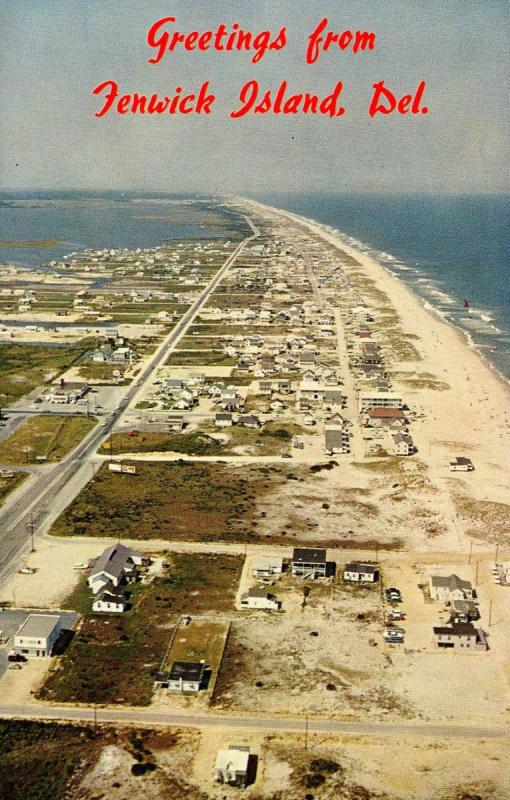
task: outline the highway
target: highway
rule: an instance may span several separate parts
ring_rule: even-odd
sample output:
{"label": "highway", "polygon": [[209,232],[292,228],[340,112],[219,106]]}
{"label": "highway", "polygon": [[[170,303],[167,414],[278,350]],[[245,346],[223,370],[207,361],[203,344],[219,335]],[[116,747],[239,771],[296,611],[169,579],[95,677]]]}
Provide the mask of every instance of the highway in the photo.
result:
{"label": "highway", "polygon": [[108,437],[130,404],[134,405],[157,368],[163,364],[246,245],[260,234],[249,217],[245,216],[252,233],[242,241],[228,257],[223,265],[177,324],[154,352],[140,373],[125,391],[115,411],[87,435],[77,447],[52,469],[41,470],[41,475],[27,480],[16,493],[16,504],[7,503],[0,511],[0,587],[15,570],[24,552],[30,544],[30,539],[48,527],[49,522],[69,504],[92,476],[93,464],[91,460],[99,447]]}
{"label": "highway", "polygon": [[174,727],[210,728],[220,727],[224,729],[298,732],[320,733],[354,735],[388,738],[430,737],[437,741],[443,739],[480,739],[509,738],[508,727],[485,725],[452,725],[436,723],[368,722],[346,721],[313,717],[243,716],[212,714],[172,713],[148,709],[140,710],[135,708],[121,709],[42,705],[30,704],[24,705],[0,705],[0,718],[11,719],[54,720],[88,722]]}

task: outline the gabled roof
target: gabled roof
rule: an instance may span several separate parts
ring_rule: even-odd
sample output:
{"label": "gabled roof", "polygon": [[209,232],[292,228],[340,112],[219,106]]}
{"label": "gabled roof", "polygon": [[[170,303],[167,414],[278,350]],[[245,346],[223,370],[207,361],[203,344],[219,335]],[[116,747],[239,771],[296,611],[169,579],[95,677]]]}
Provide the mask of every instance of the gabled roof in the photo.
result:
{"label": "gabled roof", "polygon": [[102,591],[97,597],[93,603],[102,602],[120,604],[118,603],[125,604],[126,602],[126,598],[124,594],[111,591]]}
{"label": "gabled roof", "polygon": [[378,569],[373,565],[364,563],[356,562],[350,562],[345,565],[344,570],[346,572],[352,572],[361,573],[374,574]]}
{"label": "gabled roof", "polygon": [[376,418],[390,418],[401,419],[405,418],[405,413],[399,409],[390,407],[372,407],[367,409],[366,413],[369,417]]}
{"label": "gabled roof", "polygon": [[467,590],[472,590],[472,586],[471,582],[460,579],[456,574],[452,574],[446,577],[442,576],[432,576],[431,581],[433,587],[443,587],[447,588],[451,591],[456,589]]}
{"label": "gabled roof", "polygon": [[335,428],[325,428],[325,446],[327,450],[331,447],[342,447],[344,440],[344,430],[340,427]]}
{"label": "gabled roof", "polygon": [[131,553],[130,549],[121,544],[115,544],[104,551],[97,559],[93,567],[91,575],[93,576],[105,572],[108,576],[112,576],[119,579],[122,574],[128,562],[131,557]]}

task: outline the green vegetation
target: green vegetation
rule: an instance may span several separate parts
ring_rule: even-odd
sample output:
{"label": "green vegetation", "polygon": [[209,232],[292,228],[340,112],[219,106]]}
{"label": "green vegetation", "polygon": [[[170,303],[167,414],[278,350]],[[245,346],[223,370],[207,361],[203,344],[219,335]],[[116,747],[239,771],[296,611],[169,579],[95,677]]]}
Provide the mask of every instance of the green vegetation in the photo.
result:
{"label": "green vegetation", "polygon": [[8,495],[16,488],[28,477],[27,473],[21,472],[17,472],[11,477],[5,477],[0,472],[0,507]]}
{"label": "green vegetation", "polygon": [[83,341],[79,347],[66,347],[34,346],[18,344],[0,344],[0,404],[5,406],[15,402],[38,386],[49,382],[62,372],[66,370],[82,357],[88,346],[88,342]]}
{"label": "green vegetation", "polygon": [[84,763],[90,762],[91,753],[94,749],[94,732],[90,727],[50,722],[37,722],[17,720],[1,720],[0,725],[0,778],[1,796],[6,800],[63,800],[73,782],[73,777],[78,776]]}
{"label": "green vegetation", "polygon": [[49,461],[58,461],[76,446],[93,427],[96,423],[96,419],[88,417],[54,416],[39,415],[30,418],[17,430],[10,436],[0,442],[0,463],[6,464],[19,465],[34,463],[38,457],[45,458]]}
{"label": "green vegetation", "polygon": [[[147,705],[151,700],[154,676],[160,667],[171,637],[172,629],[181,614],[197,615],[231,609],[242,567],[243,559],[236,556],[204,554],[177,554],[166,557],[170,563],[163,576],[155,578],[151,583],[129,585],[131,609],[120,615],[112,616],[91,614],[91,594],[84,576],[80,585],[64,603],[64,607],[79,607],[85,615],[80,628],[56,670],[51,673],[39,693],[39,698],[58,702],[111,703],[126,703],[130,705]],[[217,652],[217,630],[210,632]]]}
{"label": "green vegetation", "polygon": [[47,239],[45,240],[16,240],[0,241],[0,247],[5,248],[19,249],[32,248],[52,248],[58,245],[62,241],[58,239]]}
{"label": "green vegetation", "polygon": [[238,359],[227,356],[221,352],[213,352],[209,350],[199,350],[195,351],[175,350],[165,362],[167,365],[178,366],[184,365],[189,366],[199,365],[204,366],[235,366]]}
{"label": "green vegetation", "polygon": [[287,470],[274,467],[231,467],[218,463],[173,461],[165,463],[137,463],[137,475],[129,475],[110,472],[105,464],[54,524],[50,533],[60,536],[85,536],[117,537],[121,530],[124,537],[138,539],[176,539],[202,541],[248,541],[255,535],[252,531],[258,499],[287,481]]}
{"label": "green vegetation", "polygon": [[184,454],[201,455],[217,455],[224,452],[224,448],[221,443],[204,433],[198,432],[177,434],[173,433],[144,432],[132,437],[128,432],[114,433],[107,442],[105,442],[100,452],[110,454],[110,443],[113,454],[148,452],[176,452]]}
{"label": "green vegetation", "polygon": [[[79,367],[79,375],[82,379],[96,383],[104,382],[105,384],[113,383],[117,385],[125,385],[129,383],[129,379],[124,379],[123,374],[124,370],[117,365],[99,364],[85,364]],[[115,372],[120,372],[120,377],[113,374]]]}

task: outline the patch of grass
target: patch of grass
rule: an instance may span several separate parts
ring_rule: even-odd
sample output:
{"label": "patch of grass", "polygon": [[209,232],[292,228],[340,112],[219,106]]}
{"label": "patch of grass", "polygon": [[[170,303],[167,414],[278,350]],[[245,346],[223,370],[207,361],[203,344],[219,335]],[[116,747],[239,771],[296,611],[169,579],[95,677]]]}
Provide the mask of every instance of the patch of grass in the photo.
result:
{"label": "patch of grass", "polygon": [[237,359],[229,357],[222,353],[215,353],[209,350],[192,351],[188,350],[175,350],[165,363],[168,365],[178,366],[185,365],[216,366],[236,366]]}
{"label": "patch of grass", "polygon": [[0,247],[5,248],[17,249],[36,248],[52,248],[59,244],[62,241],[58,239],[46,239],[44,240],[14,240],[0,241]]}
{"label": "patch of grass", "polygon": [[28,476],[28,474],[23,472],[16,472],[13,477],[3,477],[0,473],[0,507],[9,494],[21,484]]}
{"label": "patch of grass", "polygon": [[38,386],[48,383],[71,366],[80,359],[88,347],[88,343],[82,342],[79,347],[65,347],[33,346],[18,344],[0,344],[0,401],[3,406],[12,404]]}
{"label": "patch of grass", "polygon": [[[140,433],[136,436],[131,436],[126,432],[112,434],[111,440],[113,454],[149,452],[175,452],[194,455],[217,455],[223,453],[225,449],[222,444],[206,434],[201,432],[184,433],[180,434],[170,433],[146,432]],[[99,452],[110,453],[110,439],[103,446]]]}
{"label": "patch of grass", "polygon": [[121,530],[124,537],[140,539],[160,538],[208,541],[251,538],[247,535],[255,512],[257,497],[269,491],[277,483],[285,482],[285,476],[275,470],[271,473],[253,468],[233,468],[220,464],[176,461],[165,463],[137,463],[137,475],[111,473],[105,464],[93,480],[88,484],[54,524],[50,532],[55,535],[117,536]]}
{"label": "patch of grass", "polygon": [[10,436],[6,439],[0,442],[0,463],[19,465],[34,463],[37,457],[43,457],[52,462],[58,461],[74,448],[96,424],[96,419],[89,417],[51,416],[40,415],[32,417]]}
{"label": "patch of grass", "polygon": [[[79,376],[86,381],[92,381],[96,383],[113,383],[117,385],[125,385],[129,383],[129,379],[124,379],[123,374],[124,370],[117,365],[93,364],[85,364],[79,367]],[[120,373],[120,375],[113,375],[114,372]]]}
{"label": "patch of grass", "polygon": [[1,720],[0,725],[0,776],[1,796],[7,800],[57,800],[64,797],[81,772],[83,763],[90,763],[91,755],[97,748],[94,744],[94,732],[90,727],[49,722],[37,722],[17,720]]}
{"label": "patch of grass", "polygon": [[510,541],[510,505],[493,501],[479,500],[454,492],[454,502],[458,514],[466,524],[466,535],[490,542],[508,545]]}

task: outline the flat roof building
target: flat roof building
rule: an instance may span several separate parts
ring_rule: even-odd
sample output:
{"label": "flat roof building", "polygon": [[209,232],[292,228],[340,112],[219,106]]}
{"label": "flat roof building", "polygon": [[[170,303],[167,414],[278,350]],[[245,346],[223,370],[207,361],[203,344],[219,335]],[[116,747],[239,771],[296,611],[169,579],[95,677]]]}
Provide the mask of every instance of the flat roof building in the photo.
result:
{"label": "flat roof building", "polygon": [[59,637],[61,629],[60,624],[60,616],[47,614],[29,614],[27,618],[17,631],[14,637],[14,649],[23,655],[31,657],[46,657],[51,655],[54,645]]}
{"label": "flat roof building", "polygon": [[249,747],[241,746],[229,746],[228,749],[218,751],[215,764],[215,780],[220,783],[225,783],[240,786],[246,786],[248,781],[248,774],[250,754]]}

